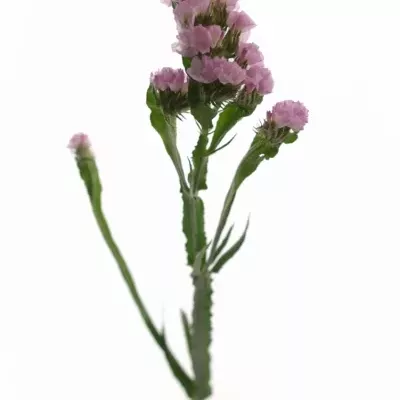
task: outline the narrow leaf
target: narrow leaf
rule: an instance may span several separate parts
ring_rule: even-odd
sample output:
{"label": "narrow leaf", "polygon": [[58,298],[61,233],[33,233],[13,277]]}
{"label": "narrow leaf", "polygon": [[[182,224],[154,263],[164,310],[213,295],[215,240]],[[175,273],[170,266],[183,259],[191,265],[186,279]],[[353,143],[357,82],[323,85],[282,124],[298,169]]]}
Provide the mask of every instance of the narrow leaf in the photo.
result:
{"label": "narrow leaf", "polygon": [[155,338],[160,347],[162,348],[166,357],[168,363],[173,374],[176,378],[181,384],[187,394],[191,398],[194,394],[195,390],[195,386],[193,381],[182,368],[177,361],[175,357],[168,347],[166,339],[165,332],[164,328],[162,328],[161,333]]}
{"label": "narrow leaf", "polygon": [[208,151],[207,154],[209,156],[218,152],[229,145],[236,137],[237,135],[235,134],[229,141],[215,150],[213,151]]}
{"label": "narrow leaf", "polygon": [[189,175],[189,183],[191,181],[194,192],[201,190],[206,190],[207,188],[206,178],[207,174],[207,167],[206,150],[208,142],[208,137],[207,133],[201,133],[198,140],[197,144],[192,154],[193,167],[193,171]]}
{"label": "narrow leaf", "polygon": [[184,330],[186,341],[189,352],[190,355],[192,351],[192,335],[188,317],[185,311],[181,310],[181,320]]}
{"label": "narrow leaf", "polygon": [[221,142],[227,133],[246,115],[245,111],[235,103],[229,103],[221,113],[218,119],[209,150],[214,151]]}
{"label": "narrow leaf", "polygon": [[228,242],[234,227],[234,225],[232,225],[229,229],[227,233],[221,243],[217,248],[215,254],[215,258],[217,258],[221,253],[225,247]]}
{"label": "narrow leaf", "polygon": [[220,271],[223,266],[238,252],[243,244],[246,238],[247,232],[249,225],[249,219],[248,217],[247,223],[245,229],[243,233],[240,237],[232,246],[227,252],[223,254],[215,264],[211,270],[212,273],[216,273]]}

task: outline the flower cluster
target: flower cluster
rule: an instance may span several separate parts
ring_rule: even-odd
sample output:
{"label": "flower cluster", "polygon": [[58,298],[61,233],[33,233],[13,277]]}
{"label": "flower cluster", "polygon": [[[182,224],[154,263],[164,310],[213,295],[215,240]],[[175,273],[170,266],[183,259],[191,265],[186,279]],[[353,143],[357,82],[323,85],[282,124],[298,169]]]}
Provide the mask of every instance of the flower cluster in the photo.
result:
{"label": "flower cluster", "polygon": [[[183,84],[182,74],[188,74],[187,80],[200,84],[205,95],[205,101],[220,103],[233,99],[240,94],[245,96],[257,94],[258,98],[272,92],[274,84],[271,73],[264,65],[264,58],[257,44],[247,42],[251,29],[257,25],[247,13],[238,9],[238,0],[182,0],[176,1],[162,0],[162,3],[173,7],[173,12],[177,26],[177,42],[172,45],[173,50],[185,58],[186,72],[165,68],[161,70],[161,75],[153,74],[151,80],[154,87],[159,93],[166,91],[176,92],[174,84],[169,84],[179,78],[178,82]],[[179,91],[185,94],[187,86],[183,87],[178,85]]]}
{"label": "flower cluster", "polygon": [[150,80],[151,84],[156,94],[156,97],[159,104],[167,114],[179,114],[188,109],[188,97],[187,99],[188,86],[187,75],[183,69],[174,69],[166,67],[150,75]]}
{"label": "flower cluster", "polygon": [[257,134],[255,140],[257,141],[261,140],[265,144],[264,151],[266,158],[274,157],[277,153],[281,144],[284,143],[291,143],[297,140],[298,134],[308,122],[308,110],[301,102],[289,100],[278,102],[272,109],[272,111],[267,111],[267,117],[263,124],[255,130]]}

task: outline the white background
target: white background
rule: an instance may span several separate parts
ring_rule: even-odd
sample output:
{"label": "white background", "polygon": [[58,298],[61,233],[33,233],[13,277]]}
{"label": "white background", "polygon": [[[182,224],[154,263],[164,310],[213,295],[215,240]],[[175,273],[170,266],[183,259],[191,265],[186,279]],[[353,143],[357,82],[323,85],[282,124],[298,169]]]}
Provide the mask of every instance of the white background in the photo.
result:
{"label": "white background", "polygon": [[[72,156],[65,147],[71,134],[82,130],[91,136],[104,186],[104,207],[113,230],[156,322],[165,322],[172,347],[185,365],[189,366],[179,318],[179,307],[189,310],[192,290],[184,255],[180,201],[176,176],[158,135],[151,129],[144,100],[150,72],[165,65],[180,67],[180,58],[169,49],[175,35],[172,11],[153,0],[140,1],[47,0],[2,0],[0,7],[0,376],[0,400],[72,400],[185,399],[182,391],[172,377],[162,355],[148,335],[114,263],[98,231]],[[214,334],[212,347],[214,399],[319,400],[400,399],[400,253],[400,197],[399,64],[398,55],[399,11],[395,1],[242,0],[242,7],[259,23],[251,38],[261,46],[276,83],[274,94],[268,96],[253,116],[236,127],[237,138],[230,148],[211,159],[209,190],[204,196],[207,208],[207,228],[211,237],[232,172],[252,139],[252,129],[276,100],[302,100],[310,110],[310,123],[295,144],[282,148],[278,157],[264,164],[240,191],[232,216],[239,235],[250,210],[252,219],[248,239],[240,253],[216,279]],[[191,120],[180,126],[180,147],[188,155],[198,135]]]}

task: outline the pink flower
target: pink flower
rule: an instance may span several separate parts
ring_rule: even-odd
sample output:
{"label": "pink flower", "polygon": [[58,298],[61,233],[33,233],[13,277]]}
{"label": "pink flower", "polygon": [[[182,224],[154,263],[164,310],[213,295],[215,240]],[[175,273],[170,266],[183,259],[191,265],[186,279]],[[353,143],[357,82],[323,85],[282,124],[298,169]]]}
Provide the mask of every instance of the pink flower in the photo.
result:
{"label": "pink flower", "polygon": [[187,90],[186,73],[181,69],[173,69],[168,67],[163,67],[160,71],[151,74],[151,82],[155,88],[161,91],[164,91],[168,89],[174,92],[184,92]]}
{"label": "pink flower", "polygon": [[255,22],[251,19],[249,15],[243,11],[231,11],[229,14],[227,22],[228,26],[233,29],[243,32],[245,32],[249,31],[256,26]]}
{"label": "pink flower", "polygon": [[216,69],[218,65],[222,64],[224,59],[220,58],[221,57],[212,58],[208,56],[203,56],[202,58],[196,57],[192,59],[191,66],[187,71],[187,73],[190,77],[198,82],[205,83],[209,83],[213,82],[217,80]]}
{"label": "pink flower", "polygon": [[223,59],[226,61],[221,63],[215,67],[215,72],[219,81],[223,84],[230,84],[236,86],[242,83],[245,79],[246,75],[246,71],[239,66],[235,61],[230,61]]}
{"label": "pink flower", "polygon": [[254,43],[245,43],[241,42],[238,47],[238,51],[237,58],[239,63],[242,64],[246,63],[248,67],[249,66],[259,65],[263,65],[264,56],[259,49],[259,46]]}
{"label": "pink flower", "polygon": [[309,112],[305,106],[301,102],[288,100],[277,103],[272,109],[272,112],[268,113],[268,119],[274,121],[278,128],[288,127],[297,132],[302,130],[308,121],[308,116]]}
{"label": "pink flower", "polygon": [[179,27],[188,27],[193,26],[194,22],[196,16],[207,11],[210,5],[210,0],[183,0],[178,3],[174,10],[175,19]]}
{"label": "pink flower", "polygon": [[209,83],[219,80],[223,84],[240,85],[244,80],[246,76],[246,71],[239,66],[236,62],[227,60],[227,59],[219,57],[212,58],[208,56],[204,56],[200,59],[199,57],[195,57],[192,61],[191,67],[187,71],[188,75],[198,82]]}
{"label": "pink flower", "polygon": [[204,54],[210,52],[210,50],[216,46],[222,37],[223,32],[220,26],[216,25],[206,26],[198,25],[190,28],[181,30],[177,37],[179,42],[172,46],[173,50],[186,57],[192,57],[199,53]]}
{"label": "pink flower", "polygon": [[67,147],[74,153],[76,154],[84,152],[89,152],[91,147],[91,144],[88,135],[83,133],[76,133],[71,138]]}
{"label": "pink flower", "polygon": [[255,89],[259,94],[264,95],[272,92],[274,84],[270,70],[260,65],[256,65],[249,68],[246,72],[245,86],[247,91],[251,92]]}

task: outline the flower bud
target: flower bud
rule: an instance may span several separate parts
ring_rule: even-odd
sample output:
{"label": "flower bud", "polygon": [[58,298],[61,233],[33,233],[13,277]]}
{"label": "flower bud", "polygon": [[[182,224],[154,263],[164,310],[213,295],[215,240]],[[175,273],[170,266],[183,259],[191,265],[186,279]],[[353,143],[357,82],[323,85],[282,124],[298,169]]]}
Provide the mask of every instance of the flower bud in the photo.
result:
{"label": "flower bud", "polygon": [[88,135],[83,133],[77,133],[72,136],[67,146],[77,158],[93,158],[93,154],[91,148],[91,144]]}

